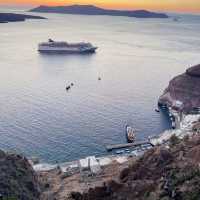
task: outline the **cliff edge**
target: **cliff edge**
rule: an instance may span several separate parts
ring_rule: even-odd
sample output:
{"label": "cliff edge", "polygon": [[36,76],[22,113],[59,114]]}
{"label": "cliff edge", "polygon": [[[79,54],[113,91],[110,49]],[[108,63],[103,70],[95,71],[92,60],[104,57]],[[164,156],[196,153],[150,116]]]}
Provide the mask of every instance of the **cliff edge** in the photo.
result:
{"label": "cliff edge", "polygon": [[169,106],[177,110],[185,112],[189,112],[197,110],[200,108],[200,64],[195,66],[194,66],[186,70],[186,72],[174,78],[170,81],[169,85],[162,95],[160,96],[159,100],[159,104]]}
{"label": "cliff edge", "polygon": [[37,175],[34,171],[26,158],[20,155],[8,153],[6,153],[0,150],[0,196],[4,199],[10,199],[31,200],[39,200],[40,193],[40,189]]}

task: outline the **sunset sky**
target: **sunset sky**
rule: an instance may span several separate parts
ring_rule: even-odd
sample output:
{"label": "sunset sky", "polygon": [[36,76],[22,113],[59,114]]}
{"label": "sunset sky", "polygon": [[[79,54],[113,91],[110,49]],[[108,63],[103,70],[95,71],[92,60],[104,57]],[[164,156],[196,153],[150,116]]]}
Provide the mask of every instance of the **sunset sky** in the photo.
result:
{"label": "sunset sky", "polygon": [[0,4],[5,5],[29,5],[33,6],[42,5],[61,5],[82,4],[91,4],[99,6],[106,8],[123,9],[147,9],[151,10],[168,11],[189,12],[196,13],[200,13],[200,0],[0,0]]}

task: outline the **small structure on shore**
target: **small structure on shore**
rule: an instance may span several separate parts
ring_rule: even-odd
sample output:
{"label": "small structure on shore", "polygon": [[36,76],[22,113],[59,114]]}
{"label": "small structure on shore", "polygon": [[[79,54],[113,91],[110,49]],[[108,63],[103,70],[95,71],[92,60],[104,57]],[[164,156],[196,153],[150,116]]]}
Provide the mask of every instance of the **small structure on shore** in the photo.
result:
{"label": "small structure on shore", "polygon": [[153,147],[154,145],[148,140],[149,141],[144,141],[131,143],[121,144],[111,145],[107,145],[106,148],[107,151],[110,151],[118,149],[127,148],[131,148],[129,147],[134,148],[140,148]]}
{"label": "small structure on shore", "polygon": [[91,173],[95,175],[95,174],[99,174],[101,172],[101,168],[100,165],[95,156],[91,156],[93,157],[89,157],[89,165]]}
{"label": "small structure on shore", "polygon": [[92,175],[99,174],[101,172],[101,168],[100,165],[95,156],[90,156],[88,157],[84,158],[86,159],[81,159],[79,160],[80,172],[82,173],[84,171],[88,171],[89,169]]}

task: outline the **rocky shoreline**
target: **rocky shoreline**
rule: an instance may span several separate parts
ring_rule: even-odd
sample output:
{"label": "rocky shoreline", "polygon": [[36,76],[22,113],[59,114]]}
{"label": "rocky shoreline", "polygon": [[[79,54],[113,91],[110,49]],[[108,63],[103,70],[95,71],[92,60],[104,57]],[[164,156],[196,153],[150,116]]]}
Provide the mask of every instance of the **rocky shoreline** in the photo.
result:
{"label": "rocky shoreline", "polygon": [[[188,144],[184,144],[186,137],[188,141],[200,140],[198,133],[200,133],[200,114],[196,108],[195,113],[194,114],[194,109],[200,105],[198,104],[200,96],[196,96],[196,92],[198,92],[199,78],[197,72],[200,66],[196,66],[187,70],[185,74],[179,76],[171,81],[169,86],[164,93],[159,99],[159,105],[169,116],[175,122],[175,128],[172,130],[167,130],[158,136],[149,138],[150,142],[155,145],[155,147],[138,156],[130,155],[126,157],[130,164],[124,163],[125,168],[118,172],[118,177],[109,176],[109,174],[105,175],[107,181],[101,178],[101,186],[99,186],[99,179],[97,185],[95,184],[97,180],[93,177],[93,186],[89,185],[85,191],[79,189],[75,186],[72,191],[67,193],[68,199],[82,200],[97,199],[101,200],[119,199],[147,199],[151,200],[154,199],[171,199],[174,194],[175,199],[182,195],[182,197],[187,193],[191,194],[190,190],[178,192],[180,191],[182,186],[176,186],[172,189],[156,188],[156,185],[165,184],[171,179],[165,177],[162,182],[163,176],[164,172],[159,172],[162,174],[157,175],[157,170],[161,170],[159,166],[153,166],[151,164],[159,162],[164,167],[168,166],[168,162],[176,165],[179,161],[171,154],[178,146],[172,147],[172,143],[178,141],[186,148]],[[174,96],[171,91],[177,91],[179,85],[183,86],[185,84],[184,80],[189,80],[189,87],[183,88],[182,92]],[[147,172],[153,170],[149,181],[143,180],[142,176],[149,176]],[[189,94],[191,103],[188,104],[185,100]],[[147,169],[143,164],[141,166],[141,159],[144,163],[148,162]],[[194,195],[200,195],[197,190],[193,188]],[[193,148],[200,152],[200,146],[196,147],[196,143]],[[180,104],[183,107],[177,107],[177,101],[184,102]],[[182,175],[186,172],[184,167],[176,166],[184,171]],[[127,190],[133,192],[127,196]],[[189,160],[184,164],[188,166],[190,162]],[[140,172],[145,167],[145,170],[141,175]],[[190,90],[194,85],[196,90]],[[179,149],[178,153],[182,155],[182,151]],[[166,174],[171,172],[166,169]],[[64,200],[65,199],[61,197],[57,199]],[[194,171],[195,171],[195,167],[191,166]],[[156,180],[152,177],[157,176]],[[165,98],[169,96],[174,98]],[[153,183],[155,186],[150,187]],[[136,176],[136,178],[132,178],[132,176]],[[186,155],[189,152],[185,152]],[[170,160],[167,160],[169,156]],[[110,167],[110,164],[106,165]],[[136,165],[136,168],[132,167]],[[169,175],[164,175],[164,176],[171,176]]]}
{"label": "rocky shoreline", "polygon": [[[149,170],[148,165],[153,165],[152,163],[157,161],[157,158],[162,159],[157,162],[164,162],[165,156],[173,156],[175,159],[176,154],[181,154],[177,149],[175,155],[173,153],[177,147],[175,142],[182,144],[184,149],[188,147],[189,144],[184,144],[185,140],[193,142],[197,140],[200,141],[198,133],[200,133],[200,115],[192,114],[194,115],[185,115],[180,123],[179,127],[173,130],[168,130],[164,132],[157,137],[150,138],[151,141],[156,147],[144,151],[141,155],[128,154],[130,155],[112,156],[113,157],[108,156],[97,158],[101,164],[101,171],[93,175],[88,167],[88,166],[81,171],[77,161],[52,166],[39,164],[34,166],[34,167],[43,183],[49,187],[44,188],[42,199],[47,200],[49,195],[53,198],[60,200],[68,199],[82,200],[96,199],[101,200],[119,199],[126,194],[123,188],[127,179],[131,179],[132,173],[140,173],[144,166],[139,166],[132,171],[132,167],[142,160],[145,162],[149,163],[145,168],[144,174],[152,170],[152,176],[158,176],[156,175],[157,166],[153,166]],[[139,185],[134,190],[139,191],[139,196],[133,192],[131,198],[127,196],[127,199],[136,198],[134,199],[147,200],[143,193],[140,193],[140,188],[145,191],[151,193],[149,200],[154,200],[155,196],[160,195],[160,191],[154,191],[154,189],[150,187],[149,183],[143,183],[142,179],[137,178],[137,181],[133,180],[128,180]],[[196,147],[196,143],[192,148],[196,149],[197,147],[200,154],[200,146]],[[174,161],[170,160],[171,164],[178,162],[179,160]],[[112,194],[105,192],[110,190],[113,190]],[[162,176],[159,184],[163,184]],[[166,167],[164,163],[162,167]],[[151,180],[153,184],[155,180]],[[128,188],[132,190],[133,188]]]}
{"label": "rocky shoreline", "polygon": [[117,178],[111,180],[105,183],[100,187],[91,188],[85,193],[72,192],[71,197],[76,200],[88,200],[92,199],[105,200],[120,200],[124,199],[131,200],[191,200],[198,200],[200,193],[199,189],[200,187],[199,183],[200,175],[199,165],[200,161],[200,139],[198,134],[191,137],[184,137],[183,141],[175,137],[171,138],[169,143],[170,149],[162,146],[158,146],[148,151],[129,166],[120,172]]}
{"label": "rocky shoreline", "polygon": [[93,156],[73,162],[53,165],[45,164],[34,164],[22,156],[0,152],[0,194],[7,197],[11,194],[19,199],[36,200],[36,199],[47,200],[51,199],[58,200],[131,200],[198,200],[200,193],[200,134],[200,113],[198,109],[200,105],[200,64],[189,69],[183,74],[173,79],[164,93],[159,99],[159,105],[169,116],[174,121],[176,126],[173,130],[167,130],[158,136],[149,138],[149,141],[156,146],[148,150],[144,150],[141,154],[130,154],[118,156],[108,156],[97,158]]}
{"label": "rocky shoreline", "polygon": [[[164,111],[175,125],[173,130],[167,130],[157,136],[149,137],[150,143],[154,145],[160,145],[164,144],[168,140],[169,140],[172,135],[176,135],[178,137],[183,138],[187,133],[188,135],[193,132],[192,126],[197,123],[200,119],[200,113],[197,109],[199,105],[200,109],[200,65],[197,65],[188,69],[187,69],[185,73],[176,77],[170,81],[170,83],[168,87],[160,97],[158,101],[158,104],[161,110]],[[57,165],[40,164],[35,166],[36,170],[41,171],[50,169],[50,170],[57,167]],[[173,95],[175,91],[179,90],[179,85],[183,86],[188,84],[187,88],[183,88],[183,89],[180,95],[177,91],[177,95]],[[135,151],[128,153],[127,156],[134,156],[141,155],[145,150],[140,154]],[[110,156],[105,156],[96,159],[103,160],[106,158],[110,158]],[[189,101],[194,103],[186,103],[185,100],[188,95],[189,97]],[[190,81],[185,83],[185,76],[187,77],[186,79]],[[178,108],[177,102],[182,102]],[[70,166],[71,162],[65,164],[66,166]],[[74,161],[73,164],[78,162],[79,161]],[[111,156],[112,157],[120,157],[119,156]],[[195,95],[198,93],[199,91],[199,95]],[[192,105],[189,108],[188,105]],[[124,155],[121,156],[124,157]]]}
{"label": "rocky shoreline", "polygon": [[[198,161],[200,153],[200,115],[186,115],[180,125],[180,128],[164,132],[159,137],[150,139],[156,146],[149,150],[138,156],[131,155],[115,156],[109,158],[105,157],[100,158],[101,162],[101,170],[95,174],[87,167],[80,170],[79,166],[75,166],[74,162],[51,166],[42,166],[41,164],[33,165],[24,157],[20,155],[0,152],[0,177],[1,181],[0,190],[0,196],[9,197],[12,193],[12,197],[16,197],[20,199],[41,200],[47,200],[51,199],[62,200],[87,200],[92,199],[97,200],[106,200],[117,199],[121,200],[121,197],[125,196],[127,200],[131,199],[142,200],[154,200],[155,198],[159,200],[171,200],[172,193],[177,193],[177,188],[182,190],[182,185],[174,186],[172,188],[164,189],[164,185],[172,179],[169,171],[173,170],[177,177],[185,175],[189,166],[192,170],[188,176],[192,176],[193,173],[200,173],[195,166],[200,164],[200,160]],[[190,187],[186,188],[188,190],[182,192],[191,194],[194,191],[196,196],[198,191],[194,183],[193,176],[191,184],[191,179],[187,179],[190,183]],[[200,178],[199,174],[196,178]],[[192,191],[188,191],[192,187]],[[129,193],[125,191],[133,191]],[[189,198],[187,200],[194,200]],[[191,154],[196,156],[190,156]]]}

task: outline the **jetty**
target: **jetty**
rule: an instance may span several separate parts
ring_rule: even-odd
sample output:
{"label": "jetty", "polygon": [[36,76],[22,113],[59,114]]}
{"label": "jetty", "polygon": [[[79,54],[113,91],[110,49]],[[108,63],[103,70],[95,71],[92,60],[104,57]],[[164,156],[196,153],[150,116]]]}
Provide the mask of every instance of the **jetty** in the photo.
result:
{"label": "jetty", "polygon": [[111,151],[117,149],[125,148],[134,147],[145,147],[149,146],[153,147],[154,145],[149,141],[143,141],[139,142],[129,143],[119,144],[111,145],[107,145],[106,148],[107,151]]}

